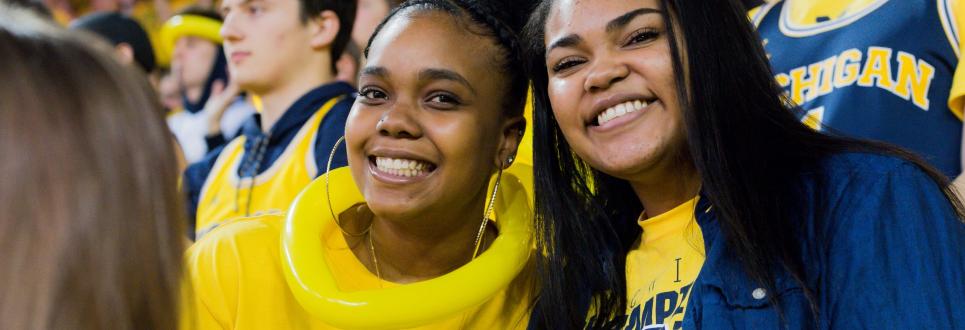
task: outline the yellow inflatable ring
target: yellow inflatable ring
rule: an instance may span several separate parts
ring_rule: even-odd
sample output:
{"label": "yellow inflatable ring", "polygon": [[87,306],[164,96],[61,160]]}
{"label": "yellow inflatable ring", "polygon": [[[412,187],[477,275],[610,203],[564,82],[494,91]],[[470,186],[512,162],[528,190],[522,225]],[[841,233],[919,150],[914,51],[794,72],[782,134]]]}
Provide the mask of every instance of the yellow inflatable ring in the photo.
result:
{"label": "yellow inflatable ring", "polygon": [[[481,304],[508,285],[522,270],[532,253],[532,212],[523,186],[515,176],[504,172],[496,201],[495,210],[499,235],[488,249],[471,262],[447,274],[430,280],[382,289],[348,292],[339,289],[328,266],[321,239],[328,231],[338,230],[329,210],[324,175],[313,181],[295,200],[287,218],[282,235],[282,250],[283,268],[290,290],[305,310],[329,325],[347,329],[392,329],[415,327],[436,321]],[[336,214],[365,200],[355,184],[347,166],[329,172],[330,187],[333,187],[331,204]]]}
{"label": "yellow inflatable ring", "polygon": [[218,44],[222,44],[222,38],[220,34],[222,23],[214,19],[197,15],[176,15],[167,20],[160,29],[158,45],[160,58],[162,59],[161,63],[168,63],[173,55],[174,46],[178,38],[185,36],[197,36],[209,40]]}

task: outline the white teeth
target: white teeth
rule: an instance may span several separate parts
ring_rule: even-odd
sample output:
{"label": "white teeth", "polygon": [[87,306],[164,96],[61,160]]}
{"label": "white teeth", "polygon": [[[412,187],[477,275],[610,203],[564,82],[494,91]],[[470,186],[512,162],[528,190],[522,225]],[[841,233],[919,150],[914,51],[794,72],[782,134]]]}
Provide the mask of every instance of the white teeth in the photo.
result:
{"label": "white teeth", "polygon": [[[616,107],[616,115],[619,116],[625,115],[627,112],[627,108],[625,104],[621,104]],[[632,106],[631,104],[631,108],[632,110]]]}
{"label": "white teeth", "polygon": [[423,175],[429,167],[429,164],[418,160],[401,159],[397,159],[385,157],[376,157],[375,161],[378,169],[383,172],[397,176],[411,177]]}
{"label": "white teeth", "polygon": [[598,115],[598,125],[602,125],[611,120],[646,108],[648,104],[646,101],[638,100],[630,101],[611,107],[607,109]]}

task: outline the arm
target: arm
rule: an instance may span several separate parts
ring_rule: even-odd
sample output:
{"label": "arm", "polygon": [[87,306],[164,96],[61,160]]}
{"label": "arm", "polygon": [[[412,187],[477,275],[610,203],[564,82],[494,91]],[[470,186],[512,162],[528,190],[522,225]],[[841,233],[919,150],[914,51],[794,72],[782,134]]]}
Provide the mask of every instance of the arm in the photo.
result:
{"label": "arm", "polygon": [[892,328],[948,329],[965,326],[965,310],[960,305],[965,296],[965,224],[959,219],[937,184],[915,166],[903,163],[887,172],[861,175],[848,188],[830,211],[823,242],[819,244],[820,258],[826,258],[821,274],[822,278],[817,293],[821,316],[830,328]]}

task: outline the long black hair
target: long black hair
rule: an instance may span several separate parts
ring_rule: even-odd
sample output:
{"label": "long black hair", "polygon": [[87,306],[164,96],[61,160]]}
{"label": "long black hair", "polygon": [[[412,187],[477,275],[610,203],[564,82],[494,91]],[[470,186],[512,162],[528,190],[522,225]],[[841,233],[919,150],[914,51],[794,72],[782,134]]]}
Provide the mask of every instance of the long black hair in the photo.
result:
{"label": "long black hair", "polygon": [[[786,271],[802,286],[815,317],[818,310],[813,292],[804,284],[804,275],[796,233],[805,216],[821,217],[803,207],[800,172],[818,169],[818,163],[831,155],[844,152],[863,152],[890,155],[915,163],[941,188],[961,219],[963,205],[950,188],[948,179],[916,156],[893,146],[816,132],[798,121],[799,110],[788,101],[774,79],[759,39],[738,0],[660,0],[672,56],[676,87],[684,118],[689,157],[702,180],[701,193],[714,206],[728,250],[740,260],[747,274],[766,288],[773,289],[775,272]],[[541,252],[536,266],[543,286],[533,322],[541,329],[582,328],[591,303],[596,313],[589,327],[621,327],[626,302],[625,255],[640,232],[634,220],[643,209],[628,183],[588,167],[570,148],[556,122],[547,93],[548,80],[545,59],[544,28],[554,1],[546,0],[537,7],[529,21],[524,36],[527,55],[527,69],[533,81],[535,126],[534,155],[536,185],[537,243]],[[828,182],[817,181],[815,191],[821,192]],[[573,299],[574,293],[588,293],[583,299]],[[776,294],[769,297],[780,312]]]}

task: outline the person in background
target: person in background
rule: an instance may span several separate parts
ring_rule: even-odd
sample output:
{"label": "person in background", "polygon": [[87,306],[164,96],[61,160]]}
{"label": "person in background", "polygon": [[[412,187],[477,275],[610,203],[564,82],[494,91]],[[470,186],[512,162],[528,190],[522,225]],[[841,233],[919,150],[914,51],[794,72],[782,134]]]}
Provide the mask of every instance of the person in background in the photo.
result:
{"label": "person in background", "polygon": [[360,67],[362,60],[362,55],[358,46],[351,42],[347,44],[345,52],[341,55],[335,64],[336,80],[342,81],[348,83],[349,85],[356,86],[356,81],[358,77]]}
{"label": "person in background", "polygon": [[357,12],[354,25],[352,31],[352,40],[360,49],[367,44],[372,34],[381,21],[388,15],[390,11],[401,3],[401,0],[358,0],[357,8]]}
{"label": "person in background", "polygon": [[122,66],[112,57],[113,47],[88,35],[62,29],[23,10],[0,4],[0,116],[0,150],[5,156],[0,163],[0,256],[0,329],[174,329],[177,324],[184,227],[182,202],[177,192],[175,155],[156,99],[147,80],[138,70]]}
{"label": "person in background", "polygon": [[344,124],[354,98],[353,86],[335,79],[335,60],[341,56],[350,40],[351,28],[355,15],[355,2],[339,0],[224,0],[220,8],[226,20],[220,31],[233,80],[242,89],[259,96],[262,105],[259,113],[244,123],[242,134],[221,148],[217,148],[186,170],[184,183],[189,196],[188,213],[195,216],[198,237],[226,220],[263,213],[281,213],[287,210],[297,193],[313,179],[325,171],[327,158],[335,152],[335,168],[346,165],[344,149],[332,150],[344,132]]}
{"label": "person in background", "polygon": [[122,14],[114,12],[100,12],[87,15],[77,19],[70,24],[70,29],[89,31],[109,41],[115,47],[115,57],[126,65],[137,65],[147,74],[153,73],[156,66],[153,48],[146,32],[138,22]]}
{"label": "person in background", "polygon": [[188,162],[193,163],[202,159],[204,155],[239,134],[241,126],[256,110],[242,95],[242,91],[229,77],[227,62],[223,50],[219,33],[221,26],[221,16],[215,11],[198,7],[190,7],[181,11],[166,22],[160,33],[160,46],[164,51],[171,54],[171,73],[178,81],[182,105],[180,109],[170,114],[167,119],[169,126],[178,138]]}
{"label": "person in background", "polygon": [[965,68],[960,61],[961,31],[965,31],[965,0],[914,0],[892,1],[864,0],[788,0],[772,1],[753,10],[749,14],[757,28],[774,71],[775,78],[792,102],[800,106],[798,117],[814,129],[834,134],[882,141],[913,151],[954,181],[958,190],[963,191],[965,180],[961,173],[965,159],[962,120],[965,107]]}

